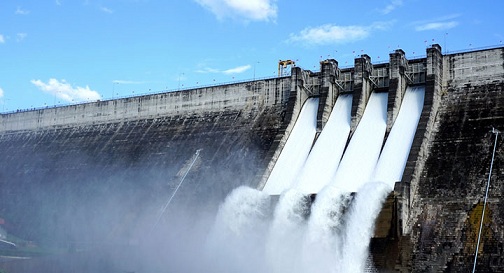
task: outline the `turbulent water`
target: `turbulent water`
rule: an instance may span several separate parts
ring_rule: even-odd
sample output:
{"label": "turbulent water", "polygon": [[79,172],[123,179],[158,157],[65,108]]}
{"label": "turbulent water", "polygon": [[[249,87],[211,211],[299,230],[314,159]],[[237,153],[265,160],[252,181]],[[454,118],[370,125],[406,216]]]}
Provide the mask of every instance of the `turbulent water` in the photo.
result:
{"label": "turbulent water", "polygon": [[[289,138],[279,160],[284,162],[276,165],[264,191],[241,187],[232,192],[221,206],[215,224],[207,242],[208,272],[269,272],[273,273],[300,272],[373,272],[369,251],[369,243],[374,231],[374,223],[384,201],[393,188],[395,182],[400,181],[422,109],[424,94],[424,88],[408,88],[395,123],[382,150],[382,146],[386,125],[387,93],[372,93],[364,114],[343,155],[344,145],[349,135],[351,96],[340,96],[328,122],[309,155],[305,146],[312,136],[318,102],[312,100],[305,104],[292,133],[293,138]],[[278,201],[274,201],[270,194],[282,192]],[[314,203],[310,193],[317,193]]]}

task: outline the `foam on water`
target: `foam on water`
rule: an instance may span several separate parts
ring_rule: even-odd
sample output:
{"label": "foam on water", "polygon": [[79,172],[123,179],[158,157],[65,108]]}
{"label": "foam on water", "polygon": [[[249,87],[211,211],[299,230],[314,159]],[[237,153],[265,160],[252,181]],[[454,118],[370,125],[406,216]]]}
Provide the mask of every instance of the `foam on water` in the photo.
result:
{"label": "foam on water", "polygon": [[275,210],[274,218],[271,224],[266,245],[266,256],[269,272],[297,272],[302,265],[301,261],[302,253],[302,244],[306,227],[306,219],[309,217],[311,201],[310,197],[292,189],[287,191],[281,196],[278,204]]}
{"label": "foam on water", "polygon": [[246,187],[239,187],[229,194],[224,202],[221,206],[217,215],[214,226],[209,235],[206,246],[206,260],[209,265],[213,266],[209,272],[264,272],[264,246],[268,229],[271,204],[270,196],[263,192]]}
{"label": "foam on water", "polygon": [[361,187],[356,195],[347,214],[346,227],[343,244],[344,254],[340,264],[340,269],[338,272],[354,273],[364,272],[368,266],[367,262],[369,254],[369,246],[370,240],[374,233],[375,221],[382,207],[382,205],[387,196],[393,189],[387,184],[379,182],[368,182]]}
{"label": "foam on water", "polygon": [[344,213],[350,203],[352,197],[349,192],[345,192],[338,188],[333,186],[327,186],[318,194],[315,203],[313,204],[303,247],[303,267],[309,272],[334,272],[337,265],[342,259],[344,250],[342,247],[342,239],[345,224],[343,220]]}

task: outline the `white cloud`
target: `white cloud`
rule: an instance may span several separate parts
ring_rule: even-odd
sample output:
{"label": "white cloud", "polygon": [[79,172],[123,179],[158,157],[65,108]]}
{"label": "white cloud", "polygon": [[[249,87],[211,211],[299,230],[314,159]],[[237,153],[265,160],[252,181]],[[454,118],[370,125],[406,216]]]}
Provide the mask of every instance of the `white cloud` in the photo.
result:
{"label": "white cloud", "polygon": [[310,28],[306,28],[302,30],[299,34],[291,34],[289,40],[293,42],[299,42],[311,44],[326,44],[341,43],[364,39],[369,35],[369,31],[365,27],[359,26],[340,26],[327,24],[321,26]]}
{"label": "white cloud", "polygon": [[3,35],[1,33],[0,35],[0,43],[5,43],[5,39]]}
{"label": "white cloud", "polygon": [[26,10],[24,10],[20,7],[18,6],[15,12],[15,14],[20,15],[26,15],[30,13],[30,11]]}
{"label": "white cloud", "polygon": [[58,81],[57,79],[51,78],[46,84],[40,80],[31,80],[32,85],[33,84],[43,91],[50,94],[55,96],[67,102],[78,101],[99,100],[101,97],[99,93],[90,89],[89,86],[83,87],[73,87],[68,83],[64,80]]}
{"label": "white cloud", "polygon": [[4,92],[2,88],[0,88],[0,97],[1,99],[4,95]]}
{"label": "white cloud", "polygon": [[415,21],[408,25],[415,27],[413,28],[417,31],[436,30],[446,30],[458,26],[459,22],[455,20],[457,18],[461,16],[461,14],[449,14],[440,17],[423,20]]}
{"label": "white cloud", "polygon": [[391,12],[397,8],[403,5],[403,1],[401,0],[392,0],[386,7],[380,10],[381,13],[383,14],[387,14]]}
{"label": "white cloud", "polygon": [[16,41],[19,42],[20,42],[24,40],[27,36],[27,34],[25,33],[17,33],[16,38],[17,36]]}
{"label": "white cloud", "polygon": [[453,28],[457,26],[459,22],[455,21],[448,21],[446,22],[433,22],[420,25],[416,26],[415,29],[417,31],[436,30],[445,30]]}
{"label": "white cloud", "polygon": [[110,14],[114,12],[112,9],[102,6],[101,8],[100,6],[100,10],[106,13],[110,13]]}
{"label": "white cloud", "polygon": [[229,69],[222,71],[222,73],[227,74],[239,74],[244,72],[250,69],[251,67],[251,65],[243,65],[245,66],[241,66]]}
{"label": "white cloud", "polygon": [[59,0],[55,0],[55,4],[59,6],[61,5],[61,1]]}
{"label": "white cloud", "polygon": [[242,19],[246,21],[274,21],[277,16],[277,11],[276,0],[249,0],[245,1],[241,0],[195,0],[196,2],[216,15],[218,19],[231,18],[238,19]]}
{"label": "white cloud", "polygon": [[221,70],[213,68],[208,67],[204,67],[195,71],[198,73],[220,73],[228,75],[231,74],[239,74],[244,72],[250,69],[251,67],[251,65],[242,65],[244,66],[240,66],[224,70]]}
{"label": "white cloud", "polygon": [[307,45],[316,45],[339,44],[351,42],[367,38],[373,30],[384,30],[390,27],[393,23],[392,21],[390,22],[376,22],[368,26],[341,26],[328,24],[316,27],[311,27],[303,29],[297,34],[291,34],[288,40],[290,42],[299,43]]}

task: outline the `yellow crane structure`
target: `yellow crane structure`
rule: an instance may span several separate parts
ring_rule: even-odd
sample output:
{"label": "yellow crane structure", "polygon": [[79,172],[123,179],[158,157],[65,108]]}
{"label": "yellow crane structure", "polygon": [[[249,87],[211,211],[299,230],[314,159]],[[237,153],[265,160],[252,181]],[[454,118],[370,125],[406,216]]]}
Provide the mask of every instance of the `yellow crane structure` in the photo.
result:
{"label": "yellow crane structure", "polygon": [[291,68],[295,67],[295,62],[291,60],[279,60],[278,67],[278,75],[279,77],[284,75],[284,73],[287,68]]}

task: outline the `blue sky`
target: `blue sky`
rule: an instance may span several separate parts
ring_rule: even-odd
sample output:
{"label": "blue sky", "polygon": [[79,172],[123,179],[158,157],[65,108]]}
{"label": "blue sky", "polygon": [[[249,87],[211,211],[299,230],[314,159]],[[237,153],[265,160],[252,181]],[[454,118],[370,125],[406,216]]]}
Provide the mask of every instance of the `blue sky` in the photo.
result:
{"label": "blue sky", "polygon": [[401,47],[409,58],[425,55],[425,47],[438,42],[445,51],[463,50],[503,44],[504,34],[502,19],[504,12],[504,1],[365,0],[348,1],[224,0],[2,0],[0,4],[0,112],[4,112],[134,95],[265,77],[276,76],[278,60],[291,59],[305,69],[318,70],[320,59],[335,58],[342,67],[353,65],[354,58],[363,53],[368,54],[374,62],[387,61],[389,53]]}

